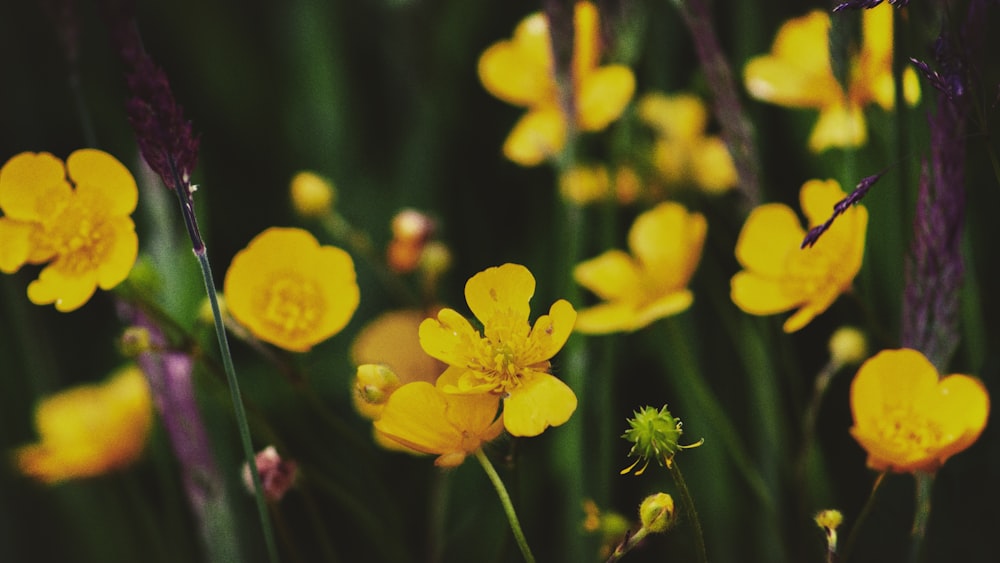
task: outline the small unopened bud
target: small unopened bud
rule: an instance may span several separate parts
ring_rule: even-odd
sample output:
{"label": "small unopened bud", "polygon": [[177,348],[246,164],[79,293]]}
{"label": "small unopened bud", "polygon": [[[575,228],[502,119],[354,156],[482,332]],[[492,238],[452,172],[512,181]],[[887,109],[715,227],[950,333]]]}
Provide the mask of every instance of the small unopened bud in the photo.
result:
{"label": "small unopened bud", "polygon": [[650,533],[658,533],[663,532],[671,528],[676,522],[676,517],[674,503],[672,496],[665,493],[656,493],[643,500],[639,508],[640,521],[643,527],[647,529]]}
{"label": "small unopened bud", "polygon": [[[270,502],[278,502],[294,484],[297,476],[297,464],[293,461],[282,459],[273,446],[269,446],[255,455],[255,461],[260,478],[264,497]],[[249,466],[244,462],[242,475],[246,489],[252,493],[254,489],[252,475]]]}
{"label": "small unopened bud", "polygon": [[364,364],[358,366],[353,391],[354,404],[358,412],[367,418],[374,419],[380,415],[383,406],[390,396],[401,384],[398,376],[389,366],[382,364]]}
{"label": "small unopened bud", "polygon": [[627,166],[621,166],[616,170],[614,181],[614,188],[615,196],[619,204],[627,205],[635,202],[639,197],[642,191],[642,180],[638,173],[634,168]]}
{"label": "small unopened bud", "polygon": [[435,229],[434,221],[425,214],[417,210],[408,208],[397,213],[393,218],[391,222],[391,229],[394,239],[402,241],[419,242],[421,243],[427,240],[433,233]]}
{"label": "small unopened bud", "polygon": [[124,330],[119,342],[120,351],[126,357],[133,358],[142,353],[150,350],[151,343],[149,330],[140,326],[131,326]]}
{"label": "small unopened bud", "polygon": [[451,252],[444,243],[437,241],[432,241],[425,245],[420,260],[420,267],[426,280],[437,280],[450,268],[452,260]]}
{"label": "small unopened bud", "polygon": [[682,449],[697,447],[702,444],[703,440],[690,445],[682,445],[678,442],[682,434],[682,423],[679,419],[672,416],[665,406],[658,410],[652,407],[646,406],[635,412],[633,418],[628,420],[630,427],[621,437],[633,443],[629,456],[638,456],[637,461],[627,468],[621,471],[622,474],[628,473],[642,461],[643,465],[635,474],[640,476],[647,467],[650,461],[655,460],[662,466],[671,467],[674,455]]}
{"label": "small unopened bud", "polygon": [[815,521],[819,527],[823,530],[826,535],[829,553],[836,553],[837,545],[837,529],[843,521],[843,517],[840,511],[833,509],[825,509],[816,514]]}
{"label": "small unopened bud", "polygon": [[863,332],[856,328],[844,326],[838,329],[834,332],[829,341],[828,345],[832,363],[839,366],[861,363],[867,356],[868,350],[867,340]]}
{"label": "small unopened bud", "polygon": [[329,214],[332,209],[336,196],[336,189],[329,180],[312,172],[304,171],[296,174],[292,179],[290,189],[293,208],[301,216],[309,218],[318,218]]}

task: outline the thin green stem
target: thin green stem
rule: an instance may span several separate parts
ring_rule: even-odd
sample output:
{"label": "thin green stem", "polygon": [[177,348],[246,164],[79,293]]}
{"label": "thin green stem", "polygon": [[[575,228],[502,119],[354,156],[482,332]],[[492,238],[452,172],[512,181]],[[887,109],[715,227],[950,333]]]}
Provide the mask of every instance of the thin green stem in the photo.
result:
{"label": "thin green stem", "polygon": [[685,481],[676,459],[669,464],[669,469],[677,487],[683,504],[693,527],[697,554],[699,563],[708,563],[708,558],[702,528],[695,506],[693,497]]}
{"label": "thin green stem", "polygon": [[888,472],[881,472],[876,479],[869,497],[858,516],[844,544],[844,548],[841,551],[841,561],[845,563],[847,562],[862,525],[874,506],[876,495]]}
{"label": "thin green stem", "polygon": [[648,529],[642,526],[636,533],[629,536],[620,544],[616,548],[607,560],[606,563],[614,563],[618,561],[627,553],[642,542],[649,533]]}
{"label": "thin green stem", "polygon": [[250,470],[254,487],[254,495],[264,538],[270,561],[276,563],[280,560],[268,509],[263,494],[263,487],[257,466],[246,413],[236,375],[210,263],[207,256],[207,251],[199,231],[195,214],[186,183],[180,181],[181,177],[172,165],[175,181],[175,191],[201,272],[213,314],[215,329],[235,415],[245,459]]}
{"label": "thin green stem", "polygon": [[481,449],[476,451],[475,455],[495,488],[509,522],[516,541],[521,551],[524,558],[527,563],[535,563],[535,559],[532,553],[520,526],[518,518],[507,490],[503,482],[485,453]]}
{"label": "thin green stem", "polygon": [[931,473],[916,472],[915,476],[916,486],[916,507],[911,535],[911,548],[910,559],[911,563],[916,563],[920,560],[928,522],[930,517],[932,493],[935,475]]}

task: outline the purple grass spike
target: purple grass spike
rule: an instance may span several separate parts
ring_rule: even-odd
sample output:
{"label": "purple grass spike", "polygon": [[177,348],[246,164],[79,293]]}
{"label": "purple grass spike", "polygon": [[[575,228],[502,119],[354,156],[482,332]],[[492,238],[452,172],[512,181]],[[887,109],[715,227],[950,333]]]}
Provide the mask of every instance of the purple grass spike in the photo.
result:
{"label": "purple grass spike", "polygon": [[858,183],[853,191],[845,198],[836,203],[833,208],[833,212],[830,218],[822,224],[811,228],[807,233],[800,247],[802,249],[813,246],[824,232],[826,232],[832,225],[836,217],[847,211],[851,206],[860,202],[865,196],[873,185],[884,175],[887,169],[875,174],[864,178]]}

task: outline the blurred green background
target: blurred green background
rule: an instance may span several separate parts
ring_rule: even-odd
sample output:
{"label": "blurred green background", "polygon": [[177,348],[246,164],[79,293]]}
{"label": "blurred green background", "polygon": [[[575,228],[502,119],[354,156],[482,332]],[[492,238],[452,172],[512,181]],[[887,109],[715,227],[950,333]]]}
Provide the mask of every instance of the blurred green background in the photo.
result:
{"label": "blurred green background", "polygon": [[[162,67],[202,143],[195,178],[201,225],[218,281],[236,251],[267,226],[305,226],[327,243],[337,242],[291,212],[287,183],[297,170],[315,170],[337,183],[339,211],[382,249],[390,238],[389,221],[403,207],[417,207],[435,218],[455,261],[439,292],[442,300],[464,313],[463,285],[472,273],[508,261],[527,265],[538,281],[532,317],[572,289],[567,239],[579,245],[579,260],[624,243],[625,232],[642,206],[589,206],[575,215],[560,201],[552,167],[521,168],[503,159],[499,146],[522,111],[490,96],[476,79],[476,60],[485,47],[510,35],[518,20],[541,6],[537,3],[409,0],[174,1],[139,2],[138,21],[148,52]],[[584,364],[555,364],[555,374],[575,382],[581,406],[570,423],[531,440],[503,440],[489,447],[514,497],[529,542],[540,562],[596,561],[597,539],[581,532],[583,497],[631,518],[644,495],[674,487],[667,473],[653,466],[641,477],[617,475],[627,465],[626,418],[642,405],[669,406],[684,421],[685,439],[707,443],[678,457],[699,508],[711,561],[822,561],[824,541],[810,516],[823,507],[846,513],[845,536],[867,500],[875,474],[864,466],[864,453],[848,434],[850,369],[836,376],[823,403],[806,483],[792,481],[792,461],[801,441],[797,423],[826,354],[826,339],[839,325],[854,324],[869,332],[872,349],[898,346],[903,270],[920,160],[927,150],[926,118],[935,94],[925,85],[922,105],[895,115],[869,110],[871,142],[856,152],[809,153],[804,143],[816,113],[766,105],[741,96],[756,130],[765,200],[796,204],[798,189],[806,179],[834,177],[847,188],[864,176],[892,167],[864,201],[871,214],[865,263],[853,296],[845,296],[798,334],[781,333],[782,316],[752,319],[729,302],[728,280],[738,268],[732,250],[743,219],[735,197],[685,196],[709,221],[709,239],[692,287],[697,298],[691,310],[634,334],[585,338]],[[277,436],[309,477],[276,510],[283,561],[502,562],[521,560],[494,492],[473,460],[448,473],[435,469],[430,460],[382,451],[370,442],[370,424],[353,412],[349,390],[354,368],[346,354],[354,334],[378,313],[401,305],[379,282],[374,270],[356,257],[363,300],[347,329],[307,354],[280,356],[306,374],[323,408],[307,403],[272,365],[238,340],[232,345],[258,448]],[[123,473],[50,487],[29,482],[6,463],[0,471],[0,561],[202,561],[204,557],[164,430],[157,426],[146,459]],[[123,361],[115,346],[123,327],[106,292],[72,315],[29,304],[23,291],[38,269],[0,276],[0,447],[5,452],[35,439],[31,413],[37,398],[77,383],[101,379]],[[87,144],[62,49],[42,7],[36,2],[1,2],[0,12],[0,159],[25,151],[48,151],[62,158]],[[989,159],[996,112],[997,68],[980,68],[984,117],[969,132],[963,337],[952,371],[977,374],[992,392],[1000,385],[1000,309],[995,247],[1000,190]],[[1000,561],[996,530],[1000,529],[1000,437],[992,422],[974,447],[947,462],[937,479],[927,545],[928,561]],[[618,0],[601,7],[623,15],[618,56],[635,69],[638,94],[650,91],[709,93],[689,36],[670,1]],[[96,6],[82,1],[79,7],[79,80],[97,144],[139,173],[138,154],[122,105],[127,95],[121,67]],[[201,369],[195,379],[232,504],[243,562],[267,560],[252,500],[239,483],[240,450],[225,382]],[[141,243],[164,235],[156,213],[175,221],[160,273],[170,282],[167,309],[191,328],[204,290],[172,200],[143,191],[136,216]],[[780,22],[827,3],[716,2],[716,26],[737,78],[747,58],[767,52]],[[913,481],[890,475],[860,533],[850,561],[902,561],[906,554],[913,509]],[[733,426],[765,495],[756,492],[704,411],[699,388],[712,392]],[[679,528],[626,556],[626,561],[694,561],[693,541],[683,519]],[[927,60],[938,25],[916,0],[900,43],[910,56]],[[198,329],[206,354],[216,355],[212,333]],[[325,413],[333,413],[343,426],[334,429]]]}

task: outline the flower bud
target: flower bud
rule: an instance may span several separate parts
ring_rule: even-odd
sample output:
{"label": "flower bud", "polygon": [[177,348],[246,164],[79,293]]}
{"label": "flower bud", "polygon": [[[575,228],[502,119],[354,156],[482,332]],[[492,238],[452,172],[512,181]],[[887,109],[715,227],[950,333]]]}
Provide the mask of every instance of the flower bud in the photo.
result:
{"label": "flower bud", "polygon": [[402,241],[417,242],[421,243],[427,240],[432,235],[435,228],[433,220],[425,214],[417,210],[407,208],[397,213],[393,218],[391,222],[391,229],[394,239]]}
{"label": "flower bud", "polygon": [[835,553],[837,548],[837,529],[844,519],[840,511],[832,509],[825,509],[816,514],[815,521],[820,528],[825,532],[827,539],[829,553]]}
{"label": "flower bud", "polygon": [[656,493],[643,500],[639,508],[639,513],[641,524],[645,528],[651,533],[658,533],[663,532],[671,528],[676,522],[676,517],[673,499],[671,495],[664,493]]}
{"label": "flower bud", "polygon": [[134,358],[140,354],[150,350],[150,333],[146,328],[139,326],[130,326],[124,330],[120,339],[119,345],[122,355],[129,358]]}
{"label": "flower bud", "polygon": [[358,366],[353,391],[353,397],[355,408],[365,417],[373,419],[377,418],[389,396],[401,385],[399,378],[391,368],[384,364],[365,364]]}
{"label": "flower bud", "polygon": [[303,217],[312,218],[322,217],[331,212],[336,196],[336,189],[330,181],[312,172],[304,171],[293,176],[290,189],[293,207],[296,212]]}
{"label": "flower bud", "polygon": [[856,328],[846,326],[837,329],[830,338],[828,346],[832,363],[840,366],[859,363],[867,357],[868,353],[867,340],[863,332]]}
{"label": "flower bud", "polygon": [[[270,502],[279,502],[288,490],[293,486],[297,476],[297,464],[293,461],[282,459],[273,446],[269,446],[255,455],[255,461],[260,478],[264,497]],[[252,476],[249,466],[244,462],[242,475],[246,489],[252,493],[254,489]]]}

